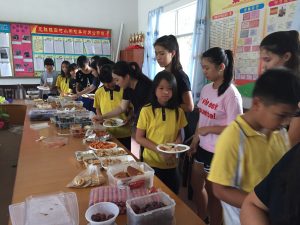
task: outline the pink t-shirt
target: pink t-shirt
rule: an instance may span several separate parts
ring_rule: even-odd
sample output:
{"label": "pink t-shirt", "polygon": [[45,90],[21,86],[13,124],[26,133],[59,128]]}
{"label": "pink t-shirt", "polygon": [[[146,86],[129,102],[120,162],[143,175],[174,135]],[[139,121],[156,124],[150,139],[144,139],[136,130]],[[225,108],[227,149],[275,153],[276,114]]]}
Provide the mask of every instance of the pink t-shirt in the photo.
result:
{"label": "pink t-shirt", "polygon": [[[205,85],[201,91],[200,99],[197,105],[199,109],[199,118],[198,127],[215,126],[226,126],[235,119],[237,115],[242,114],[242,100],[241,96],[236,87],[232,84],[228,87],[226,91],[220,96],[218,96],[218,90],[213,88],[213,83],[208,83],[210,84]],[[219,135],[215,134],[208,134],[205,136],[200,136],[200,141],[199,146],[208,151],[214,153],[215,144],[217,139]]]}

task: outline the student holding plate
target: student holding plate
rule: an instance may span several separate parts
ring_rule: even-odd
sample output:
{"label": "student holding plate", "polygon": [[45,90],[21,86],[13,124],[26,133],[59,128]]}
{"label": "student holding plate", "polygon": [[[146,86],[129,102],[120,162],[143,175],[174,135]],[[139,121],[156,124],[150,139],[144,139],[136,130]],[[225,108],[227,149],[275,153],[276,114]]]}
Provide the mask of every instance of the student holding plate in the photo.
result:
{"label": "student holding plate", "polygon": [[42,91],[41,93],[42,97],[46,99],[50,95],[57,95],[56,80],[58,76],[58,72],[56,71],[54,71],[54,62],[52,58],[46,58],[44,61],[44,65],[46,70],[42,73],[40,83],[41,86],[37,87]]}

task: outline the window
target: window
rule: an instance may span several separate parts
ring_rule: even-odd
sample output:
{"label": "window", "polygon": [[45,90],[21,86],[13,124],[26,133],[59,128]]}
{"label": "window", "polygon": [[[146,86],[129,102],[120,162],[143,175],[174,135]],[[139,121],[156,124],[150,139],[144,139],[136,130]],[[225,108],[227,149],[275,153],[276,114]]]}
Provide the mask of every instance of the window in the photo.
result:
{"label": "window", "polygon": [[[189,71],[189,67],[191,55],[192,47],[192,40],[193,34],[196,15],[196,2],[192,2],[180,8],[162,13],[159,23],[159,34],[160,36],[172,34],[175,35],[178,41],[180,54],[180,60],[184,71],[187,72]],[[157,71],[163,70],[157,64]]]}

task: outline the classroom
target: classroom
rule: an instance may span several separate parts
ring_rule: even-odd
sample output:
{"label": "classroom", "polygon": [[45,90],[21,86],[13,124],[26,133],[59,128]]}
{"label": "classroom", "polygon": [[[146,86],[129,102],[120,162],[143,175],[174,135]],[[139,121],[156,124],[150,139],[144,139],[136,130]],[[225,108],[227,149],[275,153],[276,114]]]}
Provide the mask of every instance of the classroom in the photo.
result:
{"label": "classroom", "polygon": [[149,224],[174,225],[241,225],[296,225],[300,224],[299,206],[300,140],[300,0],[117,0],[57,1],[20,0],[10,1],[0,0],[0,176],[3,185],[0,192],[0,224],[19,225],[52,224],[71,225],[145,225]]}

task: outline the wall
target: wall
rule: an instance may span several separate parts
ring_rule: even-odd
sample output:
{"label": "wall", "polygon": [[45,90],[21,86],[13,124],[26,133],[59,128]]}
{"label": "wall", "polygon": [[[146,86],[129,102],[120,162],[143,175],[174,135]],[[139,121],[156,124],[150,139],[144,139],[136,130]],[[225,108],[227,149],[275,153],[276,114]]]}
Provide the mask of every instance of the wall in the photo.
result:
{"label": "wall", "polygon": [[[112,49],[114,56],[116,53],[120,27],[120,25],[123,21],[124,27],[121,45],[121,49],[127,46],[130,33],[138,32],[138,0],[84,0],[53,0],[49,1],[39,0],[14,0],[12,1],[0,0],[0,21],[34,23],[62,25],[104,28],[112,29]],[[22,79],[0,79],[1,84],[21,83]],[[37,79],[26,79],[26,82],[30,82]]]}

